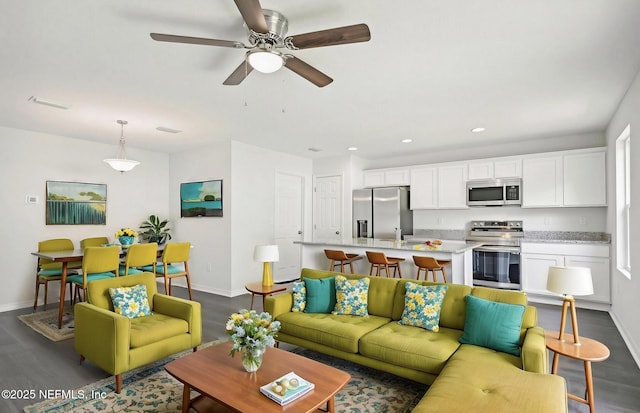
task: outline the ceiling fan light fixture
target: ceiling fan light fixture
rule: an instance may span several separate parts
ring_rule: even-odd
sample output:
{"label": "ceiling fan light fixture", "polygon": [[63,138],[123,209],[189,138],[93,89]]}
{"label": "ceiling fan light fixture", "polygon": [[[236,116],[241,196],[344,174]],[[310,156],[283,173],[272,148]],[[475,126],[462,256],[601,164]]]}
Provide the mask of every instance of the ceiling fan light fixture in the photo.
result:
{"label": "ceiling fan light fixture", "polygon": [[258,50],[255,50],[248,52],[247,57],[248,63],[256,70],[263,73],[273,73],[280,69],[284,64],[284,59],[281,53],[276,51]]}
{"label": "ceiling fan light fixture", "polygon": [[126,158],[125,145],[124,132],[123,134],[124,127],[128,122],[125,120],[118,120],[117,123],[121,125],[121,133],[119,142],[119,146],[116,158],[104,159],[104,163],[105,162],[110,165],[113,169],[122,173],[132,170],[136,166],[141,163],[140,162]]}

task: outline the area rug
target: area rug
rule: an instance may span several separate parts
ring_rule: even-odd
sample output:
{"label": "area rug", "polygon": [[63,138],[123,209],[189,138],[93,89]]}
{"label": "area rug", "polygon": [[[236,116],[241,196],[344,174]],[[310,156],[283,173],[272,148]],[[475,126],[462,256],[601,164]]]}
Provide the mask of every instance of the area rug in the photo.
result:
{"label": "area rug", "polygon": [[[164,365],[187,352],[138,369],[124,375],[123,382],[123,389],[120,395],[114,393],[114,379],[110,377],[69,392],[63,399],[49,400],[25,407],[25,413],[42,413],[65,412],[81,413],[100,412],[172,413],[181,411],[182,390],[183,385],[163,370]],[[351,375],[351,380],[335,397],[335,411],[342,413],[403,413],[410,412],[425,393],[426,386],[385,373],[308,350],[294,349],[296,353],[346,371]],[[192,391],[192,398],[198,394]],[[97,398],[100,394],[105,398]]]}
{"label": "area rug", "polygon": [[74,331],[73,314],[71,310],[65,310],[63,314],[62,324],[62,328],[58,330],[58,319],[59,309],[50,309],[52,310],[34,312],[29,314],[19,315],[18,318],[24,323],[35,331],[53,341],[59,341],[69,339],[74,337]]}

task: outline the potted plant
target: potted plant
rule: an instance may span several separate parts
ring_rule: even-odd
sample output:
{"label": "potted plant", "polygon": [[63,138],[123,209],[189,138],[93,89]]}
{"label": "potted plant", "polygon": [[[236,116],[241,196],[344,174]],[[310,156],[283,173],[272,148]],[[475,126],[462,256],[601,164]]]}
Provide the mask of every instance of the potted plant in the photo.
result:
{"label": "potted plant", "polygon": [[156,242],[163,245],[166,241],[171,239],[170,228],[167,227],[168,223],[168,219],[161,219],[155,215],[150,215],[149,218],[140,225],[140,234],[142,239],[148,242]]}

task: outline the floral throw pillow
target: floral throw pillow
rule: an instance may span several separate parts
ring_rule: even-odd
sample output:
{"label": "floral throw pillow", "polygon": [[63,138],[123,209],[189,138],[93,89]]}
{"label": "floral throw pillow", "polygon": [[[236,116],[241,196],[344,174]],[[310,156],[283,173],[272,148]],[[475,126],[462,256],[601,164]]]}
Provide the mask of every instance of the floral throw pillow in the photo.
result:
{"label": "floral throw pillow", "polygon": [[410,282],[406,282],[405,302],[405,307],[401,319],[397,322],[400,324],[423,328],[435,332],[439,332],[439,321],[442,305],[448,286],[444,285],[435,285],[425,286]]}
{"label": "floral throw pillow", "polygon": [[292,290],[293,294],[293,303],[292,312],[303,312],[306,306],[306,285],[304,281],[293,282]]}
{"label": "floral throw pillow", "polygon": [[350,280],[343,276],[335,276],[336,294],[336,304],[332,313],[333,314],[368,316],[368,290],[370,281],[369,278],[363,278],[356,280]]}
{"label": "floral throw pillow", "polygon": [[132,287],[109,288],[109,293],[116,313],[131,318],[135,318],[152,315],[149,305],[146,287],[143,283]]}

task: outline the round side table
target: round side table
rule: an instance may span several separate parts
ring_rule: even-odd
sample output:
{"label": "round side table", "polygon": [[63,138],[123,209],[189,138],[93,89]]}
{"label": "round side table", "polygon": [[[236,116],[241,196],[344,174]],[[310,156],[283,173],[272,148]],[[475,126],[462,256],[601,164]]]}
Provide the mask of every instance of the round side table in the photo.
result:
{"label": "round side table", "polygon": [[580,337],[580,345],[575,345],[573,335],[565,333],[563,341],[558,340],[559,332],[555,332],[545,331],[546,348],[554,353],[552,364],[552,374],[557,374],[558,364],[558,360],[560,355],[578,360],[583,361],[584,367],[586,386],[585,399],[572,394],[568,394],[568,398],[588,405],[591,413],[595,413],[594,396],[591,363],[603,361],[609,357],[610,353],[609,349],[603,344],[595,340],[583,337]]}
{"label": "round side table", "polygon": [[287,288],[286,285],[279,284],[275,284],[271,286],[263,286],[261,282],[255,282],[253,283],[249,283],[245,285],[245,289],[251,293],[251,304],[250,309],[253,309],[253,304],[255,295],[261,295],[263,303],[263,312],[264,310],[264,302],[265,296],[280,292],[286,291]]}

